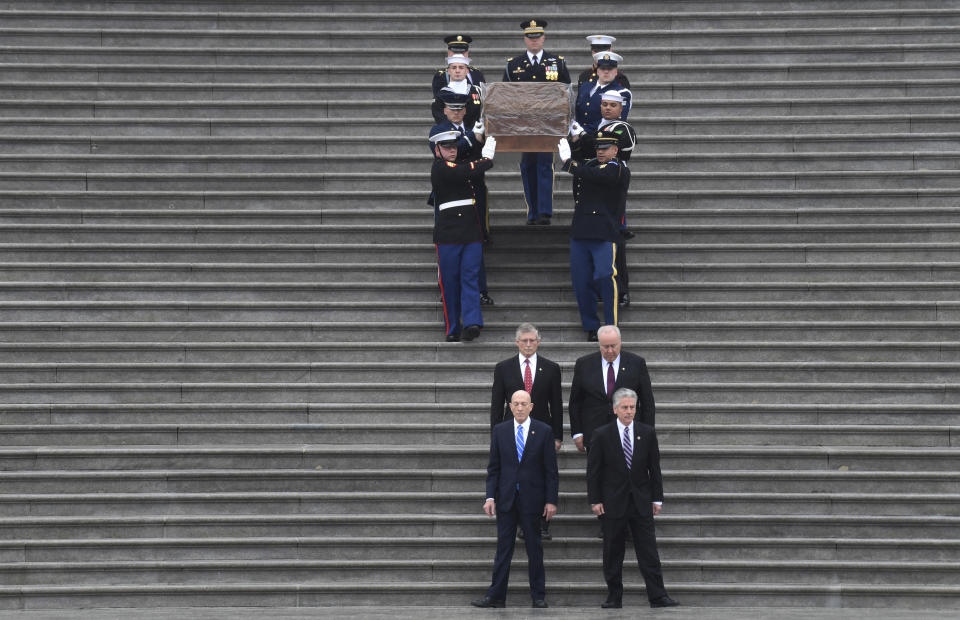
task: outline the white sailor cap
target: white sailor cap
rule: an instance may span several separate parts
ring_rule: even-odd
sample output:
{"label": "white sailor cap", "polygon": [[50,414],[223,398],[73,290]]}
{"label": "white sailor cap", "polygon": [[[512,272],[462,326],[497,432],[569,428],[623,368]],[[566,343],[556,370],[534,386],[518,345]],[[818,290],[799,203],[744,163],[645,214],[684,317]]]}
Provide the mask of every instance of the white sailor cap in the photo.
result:
{"label": "white sailor cap", "polygon": [[622,56],[612,51],[601,51],[592,55],[598,67],[617,67],[619,63],[623,60]]}
{"label": "white sailor cap", "polygon": [[450,146],[455,145],[457,141],[461,136],[461,132],[456,130],[451,130],[449,131],[439,132],[429,137],[430,142],[442,146]]}
{"label": "white sailor cap", "polygon": [[623,104],[625,101],[624,97],[621,95],[620,91],[614,90],[609,90],[601,93],[601,101],[611,101]]}
{"label": "white sailor cap", "polygon": [[461,54],[455,54],[450,56],[446,58],[447,65],[453,64],[457,63],[462,64],[469,66],[470,60],[465,56]]}
{"label": "white sailor cap", "polygon": [[592,48],[595,47],[601,47],[608,49],[616,41],[615,37],[607,35],[591,35],[584,38],[590,43]]}

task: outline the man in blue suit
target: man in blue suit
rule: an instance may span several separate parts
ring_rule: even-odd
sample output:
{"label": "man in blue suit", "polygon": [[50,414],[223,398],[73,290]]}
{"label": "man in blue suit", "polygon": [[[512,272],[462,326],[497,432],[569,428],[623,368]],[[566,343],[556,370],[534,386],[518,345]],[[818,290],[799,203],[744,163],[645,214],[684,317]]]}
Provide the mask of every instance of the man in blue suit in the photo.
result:
{"label": "man in blue suit", "polygon": [[528,561],[530,590],[534,608],[546,608],[545,593],[545,575],[540,530],[540,518],[551,519],[557,511],[558,495],[558,468],[552,427],[529,416],[533,406],[529,394],[524,390],[519,390],[511,395],[510,407],[514,418],[496,425],[492,434],[486,485],[487,498],[482,510],[489,516],[497,516],[498,543],[494,564],[492,583],[484,597],[470,602],[474,607],[501,608],[505,606],[510,566],[514,549],[518,523],[524,533]]}

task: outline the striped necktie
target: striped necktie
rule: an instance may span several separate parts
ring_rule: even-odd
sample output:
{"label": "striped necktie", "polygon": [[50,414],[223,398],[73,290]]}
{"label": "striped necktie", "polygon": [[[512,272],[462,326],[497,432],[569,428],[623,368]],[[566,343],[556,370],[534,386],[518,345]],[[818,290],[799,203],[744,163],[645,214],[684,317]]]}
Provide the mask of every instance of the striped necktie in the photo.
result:
{"label": "striped necktie", "polygon": [[518,425],[517,429],[516,442],[517,453],[518,457],[518,461],[522,460],[525,442],[524,441],[523,429],[522,425]]}
{"label": "striped necktie", "polygon": [[622,442],[625,459],[628,470],[630,470],[632,466],[632,439],[629,427],[625,427]]}

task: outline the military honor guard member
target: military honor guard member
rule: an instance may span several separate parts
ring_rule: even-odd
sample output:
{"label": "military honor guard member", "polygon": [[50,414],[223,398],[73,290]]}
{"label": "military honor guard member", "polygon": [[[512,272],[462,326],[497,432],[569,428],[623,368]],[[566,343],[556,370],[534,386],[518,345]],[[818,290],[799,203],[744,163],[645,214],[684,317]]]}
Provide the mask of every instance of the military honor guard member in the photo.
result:
{"label": "military honor guard member", "polygon": [[492,136],[486,140],[481,151],[481,159],[457,162],[459,131],[439,132],[429,138],[434,147],[435,159],[431,170],[432,196],[435,208],[434,242],[437,249],[439,273],[447,342],[470,341],[479,336],[483,323],[478,279],[482,255],[483,231],[476,205],[474,182],[478,175],[492,167],[497,142]]}
{"label": "military honor guard member", "polygon": [[532,608],[548,608],[545,596],[545,575],[539,522],[541,518],[550,520],[557,512],[559,479],[557,460],[551,427],[529,416],[532,406],[529,393],[522,389],[511,394],[510,407],[514,417],[495,426],[492,432],[486,482],[486,500],[482,509],[490,517],[496,516],[497,528],[497,547],[491,584],[483,598],[471,601],[472,606],[487,608],[505,608],[511,560],[515,545],[518,524],[524,533]]}
{"label": "military honor guard member", "polygon": [[[571,226],[570,255],[571,277],[583,328],[589,341],[597,341],[597,330],[603,325],[617,325],[618,300],[615,263],[615,248],[619,237],[619,216],[622,211],[630,181],[630,170],[617,159],[618,139],[615,135],[600,131],[594,137],[597,157],[582,163],[572,158],[568,141],[562,138],[558,147],[564,170],[573,176],[574,213]],[[598,293],[603,305],[603,323],[597,317]]]}
{"label": "military honor guard member", "polygon": [[[502,82],[559,82],[570,84],[570,76],[563,57],[543,50],[547,21],[532,19],[521,23],[527,50],[524,54],[508,59]],[[521,157],[520,168],[527,208],[527,224],[536,225],[549,225],[552,217],[552,198],[554,178],[553,153],[524,152]]]}
{"label": "military honor guard member", "polygon": [[622,61],[622,57],[612,52],[601,52],[596,55],[597,69],[597,77],[582,84],[579,88],[575,105],[576,117],[577,122],[588,132],[598,130],[602,119],[601,110],[601,96],[608,91],[617,91],[623,99],[621,114],[621,119],[626,120],[630,107],[632,93],[619,81],[617,76],[618,64]]}
{"label": "military honor guard member", "polygon": [[435,97],[431,107],[431,112],[436,122],[440,122],[444,117],[443,109],[444,105],[444,93],[455,93],[464,97],[465,113],[464,121],[471,126],[480,118],[482,106],[482,89],[477,85],[472,84],[467,80],[468,70],[467,59],[461,55],[452,55],[447,58],[449,79],[448,83],[435,93]]}
{"label": "military honor guard member", "polygon": [[[636,133],[633,127],[625,121],[621,120],[624,100],[620,92],[608,89],[601,97],[600,108],[602,118],[598,128],[618,136],[618,159],[625,164],[629,161],[637,140]],[[617,243],[616,254],[616,264],[618,284],[618,305],[623,308],[630,305],[629,288],[629,276],[626,257],[625,242],[635,236],[627,229],[624,204],[624,211],[620,217],[620,238]],[[573,158],[583,161],[591,159],[596,155],[593,133],[588,133],[577,125],[572,127],[570,140]]]}
{"label": "military honor guard member", "polygon": [[[466,122],[465,115],[469,101],[466,95],[458,94],[447,88],[441,90],[441,99],[444,105],[443,112],[445,119],[439,122],[431,128],[429,136],[448,131],[460,131],[460,136],[457,142],[458,151],[457,162],[476,160],[481,157],[481,152],[484,142],[484,126],[481,120],[477,120],[472,127]],[[475,191],[476,205],[483,230],[484,245],[489,241],[488,189],[485,182],[485,174],[481,172],[472,181]],[[494,301],[489,295],[484,259],[482,255],[478,281],[481,305],[493,305]],[[435,202],[428,201],[432,206]]]}
{"label": "military honor guard member", "polygon": [[672,607],[680,604],[666,592],[656,542],[654,516],[662,512],[663,484],[657,439],[654,429],[635,420],[637,393],[627,388],[621,388],[613,394],[613,410],[617,419],[596,429],[592,439],[587,461],[587,494],[592,512],[600,518],[603,535],[603,573],[609,593],[601,608],[621,608],[623,593],[622,569],[627,531],[631,533],[640,572],[644,580],[650,607]]}
{"label": "military honor guard member", "polygon": [[[447,48],[447,56],[461,55],[469,60],[469,47],[473,40],[469,35],[459,34],[454,34],[444,38]],[[443,87],[448,85],[450,79],[449,72],[449,64],[436,71],[433,78],[432,87],[434,97],[436,98]],[[483,73],[468,63],[468,71],[465,79],[472,85],[481,86],[485,81]]]}
{"label": "military honor guard member", "polygon": [[[590,35],[584,38],[590,43],[590,52],[593,65],[589,68],[584,70],[578,77],[577,90],[585,82],[595,79],[597,76],[596,72],[597,66],[594,56],[599,52],[612,51],[612,44],[616,41],[615,37],[607,35]],[[623,72],[619,72],[619,79],[625,88],[629,88],[630,84],[628,78]]]}

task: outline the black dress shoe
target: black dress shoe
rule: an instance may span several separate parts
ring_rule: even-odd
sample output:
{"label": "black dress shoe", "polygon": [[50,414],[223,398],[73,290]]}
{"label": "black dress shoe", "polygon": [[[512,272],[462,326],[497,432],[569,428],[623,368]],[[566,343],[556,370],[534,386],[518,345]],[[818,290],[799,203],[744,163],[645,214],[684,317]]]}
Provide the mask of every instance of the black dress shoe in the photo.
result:
{"label": "black dress shoe", "polygon": [[671,607],[680,605],[680,603],[666,595],[658,598],[650,601],[650,607],[652,608]]}
{"label": "black dress shoe", "polygon": [[459,342],[460,340],[460,335],[458,334],[451,334],[446,336],[446,341],[449,342]]}
{"label": "black dress shoe", "polygon": [[601,604],[601,608],[608,609],[614,608],[617,609],[622,608],[622,599],[615,599],[609,598]]}
{"label": "black dress shoe", "polygon": [[471,601],[471,605],[476,607],[485,608],[505,608],[505,601],[492,599],[487,596],[482,597],[484,598]]}
{"label": "black dress shoe", "polygon": [[543,599],[537,599],[532,601],[532,607],[535,608],[547,608],[549,607],[545,600]]}
{"label": "black dress shoe", "polygon": [[551,223],[551,218],[548,216],[541,216],[536,220],[536,224],[539,225],[550,225]]}
{"label": "black dress shoe", "polygon": [[526,221],[526,225],[534,225],[538,222],[537,221],[533,219],[529,219]]}
{"label": "black dress shoe", "polygon": [[587,335],[587,341],[590,342],[597,342],[598,340],[597,330],[590,330]]}
{"label": "black dress shoe", "polygon": [[627,307],[630,305],[630,301],[629,294],[625,294],[620,297],[618,304],[621,307]]}
{"label": "black dress shoe", "polygon": [[635,233],[634,233],[627,229],[621,229],[621,236],[622,236],[624,240],[628,240],[632,239],[636,236]]}
{"label": "black dress shoe", "polygon": [[461,340],[468,342],[473,340],[479,336],[481,331],[480,326],[476,325],[469,325],[464,328],[461,336]]}
{"label": "black dress shoe", "polygon": [[494,300],[489,296],[487,292],[480,292],[480,305],[494,305]]}

